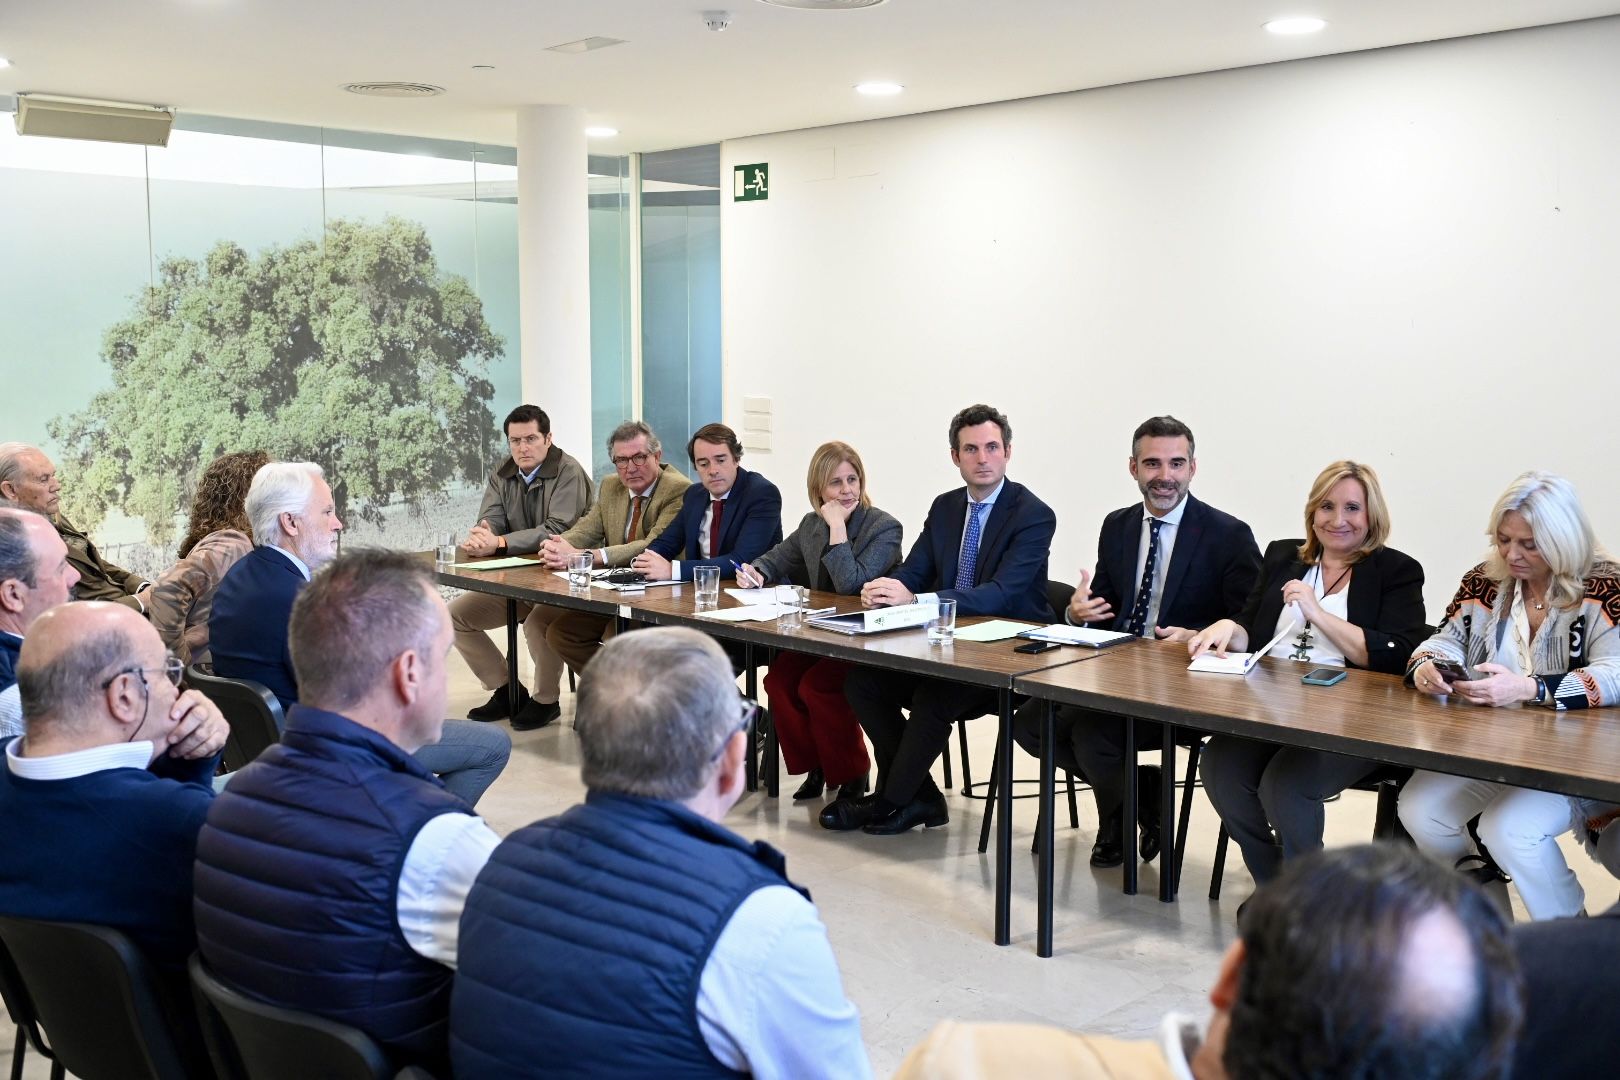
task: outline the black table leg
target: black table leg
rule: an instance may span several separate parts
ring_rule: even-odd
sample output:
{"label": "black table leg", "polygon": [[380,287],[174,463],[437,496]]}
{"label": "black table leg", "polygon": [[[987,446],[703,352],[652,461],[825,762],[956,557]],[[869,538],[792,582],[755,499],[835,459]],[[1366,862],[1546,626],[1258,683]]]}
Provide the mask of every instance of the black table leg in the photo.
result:
{"label": "black table leg", "polygon": [[1053,754],[1053,702],[1047,701],[1041,704],[1041,737],[1039,847],[1037,955],[1046,959],[1053,955],[1054,831],[1054,804],[1055,770]]}
{"label": "black table leg", "polygon": [[[1138,853],[1136,841],[1137,829],[1137,783],[1135,721],[1134,717],[1124,717],[1125,731],[1123,760],[1124,774],[1124,795],[1121,810],[1121,826],[1123,858],[1123,892],[1127,895],[1135,895],[1138,890]],[[1099,820],[1099,834],[1107,825],[1106,821]]]}
{"label": "black table leg", "polygon": [[[1177,892],[1176,811],[1175,798],[1176,728],[1168,723],[1163,723],[1160,795],[1161,846],[1159,899],[1163,902],[1174,902]],[[1135,833],[1126,833],[1134,849]]]}
{"label": "black table leg", "polygon": [[519,708],[519,686],[517,601],[509,598],[506,602],[507,630],[507,659],[508,675],[507,692],[509,717],[515,717]]}
{"label": "black table leg", "polygon": [[1011,689],[999,690],[999,720],[997,762],[997,815],[995,944],[1004,946],[1010,944],[1011,867],[1012,859],[1012,780],[1013,750],[1012,727],[1013,714]]}
{"label": "black table leg", "polygon": [[[748,733],[745,769],[746,787],[748,791],[757,791],[759,787],[759,763],[756,751],[759,719],[756,715],[755,725]],[[744,654],[745,692],[749,699],[757,701],[758,693],[758,680],[753,643],[743,642]]]}

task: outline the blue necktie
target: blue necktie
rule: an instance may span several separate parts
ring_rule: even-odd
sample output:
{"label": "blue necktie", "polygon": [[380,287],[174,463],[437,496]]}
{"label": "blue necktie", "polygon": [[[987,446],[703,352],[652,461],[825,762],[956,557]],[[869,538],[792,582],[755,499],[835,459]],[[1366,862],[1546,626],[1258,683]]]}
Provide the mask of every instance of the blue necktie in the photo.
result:
{"label": "blue necktie", "polygon": [[1164,521],[1156,517],[1151,523],[1151,530],[1147,555],[1139,588],[1132,610],[1128,631],[1135,636],[1144,636],[1147,629],[1147,621],[1159,548],[1159,533]]}
{"label": "blue necktie", "polygon": [[987,504],[969,501],[970,515],[960,553],[955,582],[955,589],[968,589],[974,586],[978,550],[980,545],[981,535],[980,513]]}

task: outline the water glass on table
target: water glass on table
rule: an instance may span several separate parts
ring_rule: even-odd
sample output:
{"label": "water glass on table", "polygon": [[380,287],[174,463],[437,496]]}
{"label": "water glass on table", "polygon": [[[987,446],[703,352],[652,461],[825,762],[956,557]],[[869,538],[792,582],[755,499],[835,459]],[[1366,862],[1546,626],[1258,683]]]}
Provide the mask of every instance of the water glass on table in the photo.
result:
{"label": "water glass on table", "polygon": [[927,622],[927,639],[931,645],[947,645],[953,643],[954,639],[957,601],[945,599],[936,601],[935,615]]}
{"label": "water glass on table", "polygon": [[809,603],[809,590],[805,587],[790,585],[776,587],[775,597],[779,612],[778,628],[786,632],[794,632],[802,628],[804,615]]}
{"label": "water glass on table", "polygon": [[437,570],[447,570],[453,567],[457,560],[457,540],[455,532],[450,532],[439,537],[436,544],[435,555],[435,564]]}
{"label": "water glass on table", "polygon": [[719,567],[711,565],[701,565],[693,568],[696,602],[699,607],[714,606],[718,604],[719,594],[720,572]]}
{"label": "water glass on table", "polygon": [[567,558],[567,573],[570,592],[576,595],[582,595],[589,591],[591,583],[591,573],[594,560],[593,553],[589,551],[571,553]]}

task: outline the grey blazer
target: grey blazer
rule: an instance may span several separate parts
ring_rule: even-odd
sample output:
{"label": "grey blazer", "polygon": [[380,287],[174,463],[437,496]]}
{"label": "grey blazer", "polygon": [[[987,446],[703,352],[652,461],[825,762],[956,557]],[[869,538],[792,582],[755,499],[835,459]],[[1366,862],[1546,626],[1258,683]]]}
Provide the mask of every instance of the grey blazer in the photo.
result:
{"label": "grey blazer", "polygon": [[865,583],[887,572],[900,561],[903,528],[898,519],[875,507],[857,507],[847,522],[848,542],[829,547],[829,528],[818,512],[809,512],[789,536],[750,565],[764,574],[767,582],[784,581],[845,595],[856,595]]}

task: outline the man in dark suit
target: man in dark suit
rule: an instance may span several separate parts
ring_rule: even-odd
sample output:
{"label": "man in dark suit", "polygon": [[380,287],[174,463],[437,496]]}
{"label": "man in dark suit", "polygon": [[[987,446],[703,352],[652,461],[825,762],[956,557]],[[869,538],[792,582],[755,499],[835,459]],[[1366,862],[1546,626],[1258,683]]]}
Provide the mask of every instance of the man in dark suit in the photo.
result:
{"label": "man in dark suit", "polygon": [[1511,934],[1525,988],[1525,1015],[1512,1075],[1521,1078],[1556,1077],[1595,1077],[1613,1074],[1620,1059],[1620,1031],[1614,1026],[1614,1004],[1620,997],[1620,905],[1594,918],[1562,918],[1514,926]]}
{"label": "man in dark suit", "polygon": [[[307,462],[267,464],[255,474],[244,505],[258,545],[229,569],[215,593],[209,623],[211,654],[216,675],[259,682],[276,696],[286,711],[300,699],[288,634],[294,602],[315,571],[336,557],[341,525],[331,490],[319,465]],[[421,747],[416,756],[422,765],[439,775],[449,789],[472,805],[503,771],[510,754],[510,737],[497,728],[463,720],[446,720],[439,742]]]}
{"label": "man in dark suit", "polygon": [[[1134,432],[1128,468],[1144,500],[1108,514],[1101,528],[1095,576],[1084,572],[1064,617],[1073,625],[1091,625],[1168,641],[1184,641],[1208,624],[1240,613],[1258,575],[1262,559],[1249,525],[1192,497],[1188,488],[1196,472],[1195,443],[1191,429],[1170,415],[1145,420]],[[1060,768],[1080,772],[1091,783],[1099,814],[1099,829],[1090,860],[1094,867],[1114,867],[1123,863],[1124,719],[1070,706],[1056,707],[1054,759]],[[1151,860],[1160,849],[1158,771],[1145,771],[1139,797],[1142,858]],[[1040,754],[1039,724],[1041,704],[1033,702],[1021,709],[1015,721],[1015,738],[1030,754]],[[1138,720],[1136,730],[1137,745],[1152,745],[1163,737],[1159,724]]]}
{"label": "man in dark suit", "polygon": [[[973,405],[954,416],[949,429],[951,456],[966,484],[934,499],[919,538],[893,576],[874,579],[862,588],[862,602],[869,607],[954,599],[959,616],[991,615],[1042,622],[1053,617],[1045,596],[1048,556],[1056,522],[1053,511],[1024,486],[1004,478],[1011,451],[1011,429],[1006,417],[988,405]],[[859,667],[849,673],[844,692],[875,749],[879,770],[875,793],[855,800],[836,799],[819,817],[824,828],[883,834],[902,833],[917,825],[938,826],[949,822],[946,800],[930,776],[931,765],[945,747],[954,723],[995,710],[995,692],[904,674]]]}
{"label": "man in dark suit", "polygon": [[631,566],[655,580],[692,580],[694,566],[717,565],[722,579],[733,578],[738,565],[753,560],[782,541],[781,496],[776,486],[764,477],[739,467],[743,449],[733,429],[715,422],[699,429],[688,443],[688,453],[699,482],[686,489],[678,516],[633,559]]}

